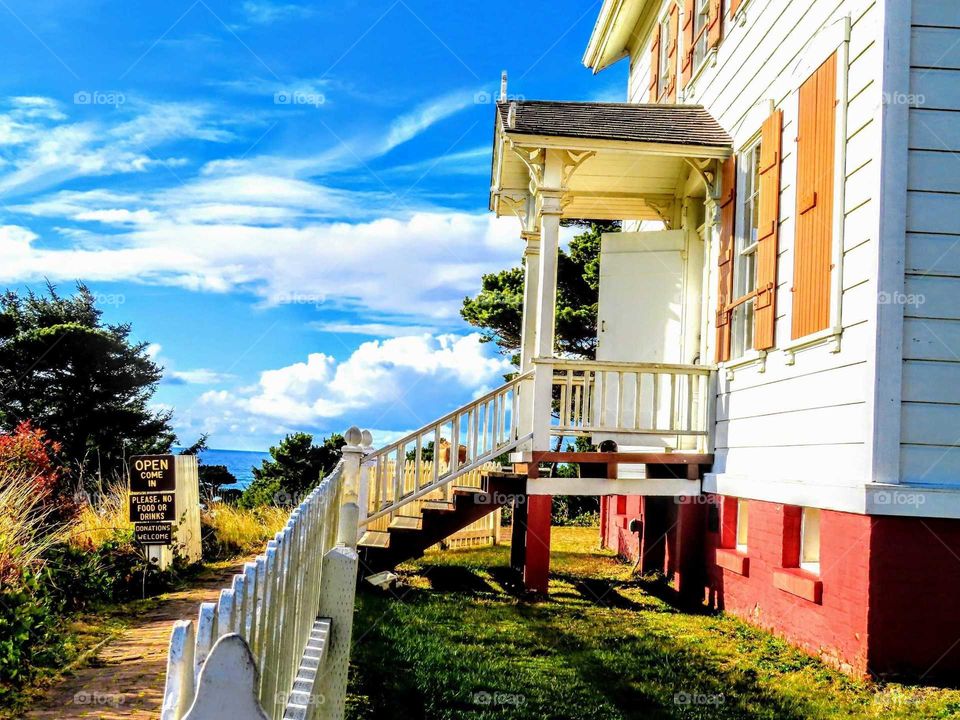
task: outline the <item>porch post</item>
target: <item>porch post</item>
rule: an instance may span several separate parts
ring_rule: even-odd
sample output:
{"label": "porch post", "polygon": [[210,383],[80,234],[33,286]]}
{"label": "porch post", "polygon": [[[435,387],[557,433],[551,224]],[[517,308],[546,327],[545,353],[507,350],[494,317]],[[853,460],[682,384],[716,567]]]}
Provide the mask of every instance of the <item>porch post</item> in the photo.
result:
{"label": "porch post", "polygon": [[536,337],[538,318],[538,295],[540,267],[540,251],[541,237],[539,231],[525,231],[520,234],[525,243],[524,257],[525,265],[523,309],[523,316],[521,334],[521,372],[526,372],[533,368],[533,359],[536,355]]}
{"label": "porch post", "polygon": [[552,397],[553,368],[550,362],[554,356],[555,328],[555,316],[560,217],[561,213],[561,191],[542,191],[540,208],[542,236],[537,309],[536,354],[537,370],[535,375],[533,441],[533,450],[549,450]]}
{"label": "porch post", "polygon": [[[520,363],[521,374],[534,368],[533,359],[536,355],[536,337],[538,317],[538,302],[540,274],[540,231],[524,230],[521,235],[525,242],[524,258],[525,262],[523,308]],[[520,399],[518,423],[519,435],[523,436],[533,432],[534,416],[534,382],[530,380],[524,382],[520,390]],[[531,449],[528,444],[522,449]]]}

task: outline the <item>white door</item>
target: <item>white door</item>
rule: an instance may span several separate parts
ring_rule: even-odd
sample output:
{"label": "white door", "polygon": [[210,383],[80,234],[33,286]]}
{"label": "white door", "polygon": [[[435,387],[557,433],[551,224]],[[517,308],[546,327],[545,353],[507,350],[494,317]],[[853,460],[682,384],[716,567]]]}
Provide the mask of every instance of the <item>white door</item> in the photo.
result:
{"label": "white door", "polygon": [[682,230],[604,234],[601,243],[597,360],[625,362],[684,363],[684,309],[686,232]]}

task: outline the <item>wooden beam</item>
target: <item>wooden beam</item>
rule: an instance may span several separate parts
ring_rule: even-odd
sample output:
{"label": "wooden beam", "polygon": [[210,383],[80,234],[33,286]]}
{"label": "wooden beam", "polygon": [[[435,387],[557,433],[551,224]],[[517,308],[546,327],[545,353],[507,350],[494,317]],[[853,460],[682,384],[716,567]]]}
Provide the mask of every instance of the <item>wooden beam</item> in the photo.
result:
{"label": "wooden beam", "polygon": [[687,465],[712,465],[714,458],[713,454],[639,452],[629,453],[614,452],[610,453],[598,452],[575,452],[533,451],[532,456],[532,465],[542,462],[581,463],[630,464]]}

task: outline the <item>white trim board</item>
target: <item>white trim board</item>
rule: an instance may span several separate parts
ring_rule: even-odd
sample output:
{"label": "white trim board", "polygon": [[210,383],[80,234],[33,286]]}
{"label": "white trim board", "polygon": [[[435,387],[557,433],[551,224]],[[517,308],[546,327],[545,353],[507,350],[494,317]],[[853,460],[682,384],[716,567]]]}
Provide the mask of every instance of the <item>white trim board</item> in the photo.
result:
{"label": "white trim board", "polygon": [[683,497],[698,496],[702,493],[700,480],[646,478],[640,479],[574,478],[535,478],[527,480],[527,494],[536,496],[549,495],[582,495],[601,496],[618,495]]}
{"label": "white trim board", "polygon": [[740,475],[729,475],[721,473],[706,473],[702,485],[705,493],[806,507],[811,507],[857,514],[927,518],[960,519],[960,487],[887,483],[874,483],[843,485],[812,484],[795,481],[772,481],[768,478],[750,478]]}

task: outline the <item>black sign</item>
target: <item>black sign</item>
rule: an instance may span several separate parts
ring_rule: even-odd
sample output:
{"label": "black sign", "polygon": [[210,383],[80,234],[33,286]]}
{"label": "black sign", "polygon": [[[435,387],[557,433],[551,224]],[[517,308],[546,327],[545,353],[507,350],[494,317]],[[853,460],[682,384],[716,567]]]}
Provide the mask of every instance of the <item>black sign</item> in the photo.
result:
{"label": "black sign", "polygon": [[152,493],[131,493],[130,498],[130,520],[135,523],[152,523],[176,520],[175,505],[175,492],[154,492]]}
{"label": "black sign", "polygon": [[175,455],[146,455],[146,456],[133,456],[130,461],[130,492],[174,491],[176,487],[175,462]]}
{"label": "black sign", "polygon": [[136,542],[145,545],[171,545],[173,540],[172,533],[172,524],[168,522],[161,522],[159,523],[137,523],[134,527],[134,538]]}

